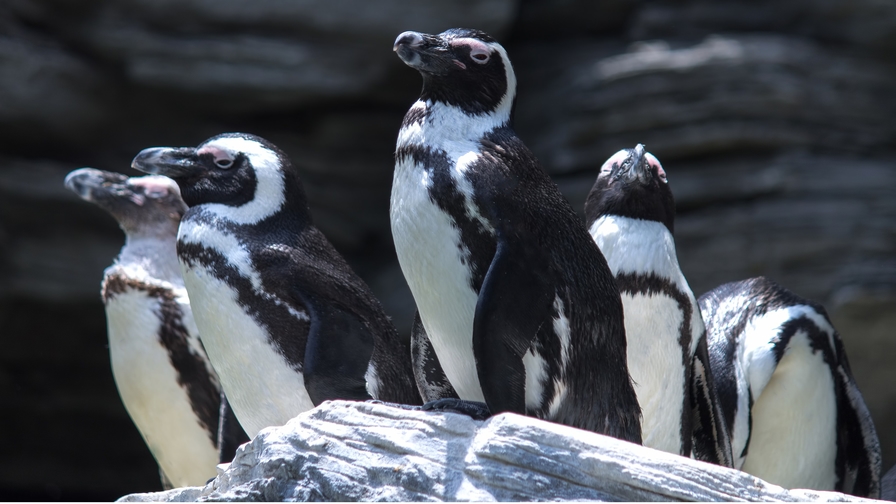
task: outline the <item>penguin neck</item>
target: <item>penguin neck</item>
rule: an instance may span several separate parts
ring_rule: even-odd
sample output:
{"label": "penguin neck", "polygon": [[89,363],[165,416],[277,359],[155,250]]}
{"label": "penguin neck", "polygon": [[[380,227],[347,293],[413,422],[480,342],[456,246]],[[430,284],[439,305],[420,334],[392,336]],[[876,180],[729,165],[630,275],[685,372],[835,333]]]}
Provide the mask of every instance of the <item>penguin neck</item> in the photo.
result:
{"label": "penguin neck", "polygon": [[477,142],[487,134],[496,129],[509,126],[512,112],[512,99],[503,102],[493,111],[482,114],[470,114],[459,107],[436,101],[421,99],[414,103],[406,115],[400,131],[397,144],[398,148],[416,145],[423,145],[448,151],[453,143]]}
{"label": "penguin neck", "polygon": [[[264,198],[269,200],[264,205],[253,201],[241,206],[229,206],[224,204],[212,203],[201,204],[191,207],[183,218],[177,239],[182,239],[184,232],[184,223],[189,222],[191,226],[211,227],[223,232],[230,233],[238,232],[245,235],[276,233],[281,236],[297,235],[311,225],[312,221],[303,190],[301,186],[294,188],[287,188],[282,195],[274,198]],[[250,215],[246,210],[249,206],[254,210]]]}
{"label": "penguin neck", "polygon": [[622,273],[655,274],[689,290],[678,263],[674,239],[666,226],[659,222],[612,215],[603,215],[593,222],[589,228],[589,232],[603,254],[614,276],[618,276]]}
{"label": "penguin neck", "polygon": [[146,274],[147,279],[155,279],[173,284],[177,286],[183,286],[182,275],[176,251],[176,243],[174,234],[161,235],[142,233],[138,234],[129,233],[114,266],[121,267],[138,275]]}

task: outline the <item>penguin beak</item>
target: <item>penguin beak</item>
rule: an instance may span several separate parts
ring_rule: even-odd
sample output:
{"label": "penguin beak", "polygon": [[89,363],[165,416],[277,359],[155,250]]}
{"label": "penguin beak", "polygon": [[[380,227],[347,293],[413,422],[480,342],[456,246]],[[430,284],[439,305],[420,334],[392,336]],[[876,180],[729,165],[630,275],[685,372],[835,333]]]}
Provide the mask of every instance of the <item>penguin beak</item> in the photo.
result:
{"label": "penguin beak", "polygon": [[198,174],[202,169],[196,161],[195,149],[187,147],[182,148],[156,147],[142,150],[132,161],[132,168],[145,173],[163,175],[174,179],[187,177]]}
{"label": "penguin beak", "polygon": [[67,189],[75,193],[84,200],[94,201],[97,191],[108,192],[112,185],[123,185],[128,178],[124,175],[110,172],[106,172],[91,168],[81,168],[71,172],[66,176],[64,184]]}
{"label": "penguin beak", "polygon": [[645,148],[642,144],[638,144],[635,148],[631,150],[628,158],[622,163],[618,167],[613,175],[614,179],[622,181],[626,183],[636,183],[647,184],[650,179],[650,167],[645,156],[646,152]]}
{"label": "penguin beak", "polygon": [[411,31],[407,31],[400,34],[396,39],[392,49],[405,64],[422,72],[436,74],[444,74],[451,66],[451,61],[454,59],[449,50],[448,44],[441,38],[437,36]]}

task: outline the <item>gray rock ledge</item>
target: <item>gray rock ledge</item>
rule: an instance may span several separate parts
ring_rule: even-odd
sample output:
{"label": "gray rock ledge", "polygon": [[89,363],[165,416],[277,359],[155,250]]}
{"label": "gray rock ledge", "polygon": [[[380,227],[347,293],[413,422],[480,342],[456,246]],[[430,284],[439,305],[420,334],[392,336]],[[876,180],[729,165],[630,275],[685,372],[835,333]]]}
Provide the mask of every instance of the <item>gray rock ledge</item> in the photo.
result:
{"label": "gray rock ledge", "polygon": [[695,461],[593,433],[514,414],[502,414],[481,423],[457,414],[410,411],[382,404],[331,401],[293,419],[286,426],[263,429],[254,440],[240,447],[232,464],[219,467],[219,475],[205,487],[178,488],[164,492],[126,495],[120,502],[183,501],[527,501],[536,500],[689,501],[850,501],[859,499],[839,493],[783,489],[742,472]]}

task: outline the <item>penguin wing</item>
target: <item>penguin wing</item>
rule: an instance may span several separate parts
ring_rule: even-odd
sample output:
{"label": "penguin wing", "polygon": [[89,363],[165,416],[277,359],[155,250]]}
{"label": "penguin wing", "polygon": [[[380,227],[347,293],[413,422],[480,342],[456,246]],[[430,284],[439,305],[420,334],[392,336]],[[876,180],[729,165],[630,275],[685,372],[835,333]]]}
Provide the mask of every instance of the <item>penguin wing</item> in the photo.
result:
{"label": "penguin wing", "polygon": [[836,354],[839,358],[839,362],[835,369],[834,379],[837,384],[839,400],[837,417],[838,466],[837,471],[839,481],[837,491],[864,497],[879,498],[881,489],[881,457],[879,440],[868,408],[853,378],[841,339],[835,334],[834,341]]}
{"label": "penguin wing", "polygon": [[555,289],[547,270],[547,259],[531,236],[529,240],[521,239],[527,234],[518,230],[511,232],[498,228],[497,250],[483,281],[474,315],[472,342],[477,365],[477,370],[485,401],[494,414],[506,411],[526,414],[526,371],[522,356],[530,349],[541,326],[550,320]]}
{"label": "penguin wing", "polygon": [[415,381],[421,396],[425,402],[429,402],[449,398],[459,399],[458,395],[445,374],[419,316],[419,312],[416,312],[411,334],[411,357]]}
{"label": "penguin wing", "polygon": [[695,459],[704,461],[727,467],[734,467],[730,435],[719,397],[710,365],[707,339],[704,332],[691,362],[692,373],[690,388],[690,399],[693,412],[692,439],[692,454]]}
{"label": "penguin wing", "polygon": [[373,351],[373,337],[370,331],[357,316],[330,302],[322,301],[309,303],[311,310],[311,322],[306,341],[303,372],[305,387],[315,407],[324,401],[336,399],[359,400],[367,400],[371,398],[367,391],[365,378]]}
{"label": "penguin wing", "polygon": [[[309,322],[304,341],[304,354],[301,371],[307,393],[315,406],[327,400],[341,399],[352,400],[366,400],[371,398],[366,386],[366,377],[373,351],[375,327],[363,303],[358,281],[348,266],[319,231],[309,225],[296,239],[296,245],[266,246],[253,256],[257,268],[265,273],[265,284],[269,290],[278,293],[279,302],[298,312],[306,312]],[[288,335],[301,345],[302,334],[297,333]],[[279,327],[281,331],[295,331],[288,327]]]}

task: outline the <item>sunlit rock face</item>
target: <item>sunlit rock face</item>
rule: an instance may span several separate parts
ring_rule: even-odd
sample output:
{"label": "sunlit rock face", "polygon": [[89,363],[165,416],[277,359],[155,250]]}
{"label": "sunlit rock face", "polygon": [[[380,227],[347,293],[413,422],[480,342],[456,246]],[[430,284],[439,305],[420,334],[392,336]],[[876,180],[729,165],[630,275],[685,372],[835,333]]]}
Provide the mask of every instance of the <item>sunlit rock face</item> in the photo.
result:
{"label": "sunlit rock face", "polygon": [[190,487],[157,493],[129,494],[119,500],[127,502],[168,501],[444,501],[540,501],[565,500],[614,501],[754,501],[859,500],[843,494],[802,490],[788,491],[739,471],[696,461],[602,435],[515,414],[504,414],[479,422],[460,414],[410,411],[382,404],[333,401],[296,417],[284,426],[263,429],[254,440],[240,448],[230,466],[219,466],[219,476],[204,487]]}

